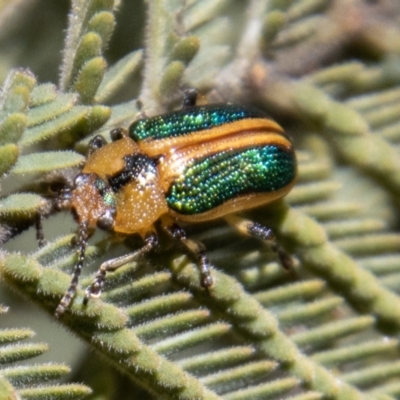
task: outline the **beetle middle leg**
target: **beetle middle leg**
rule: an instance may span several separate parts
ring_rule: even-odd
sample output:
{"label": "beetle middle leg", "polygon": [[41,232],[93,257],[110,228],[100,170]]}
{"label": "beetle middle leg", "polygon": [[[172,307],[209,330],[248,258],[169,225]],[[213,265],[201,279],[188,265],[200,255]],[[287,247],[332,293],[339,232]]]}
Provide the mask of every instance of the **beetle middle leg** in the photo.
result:
{"label": "beetle middle leg", "polygon": [[200,242],[195,241],[191,239],[187,238],[186,234],[183,228],[176,224],[177,223],[167,222],[164,220],[162,225],[165,230],[175,239],[179,240],[186,248],[188,251],[194,255],[197,261],[197,265],[200,273],[200,280],[201,286],[206,289],[210,288],[213,284],[213,279],[210,272],[211,265],[208,259],[204,245]]}
{"label": "beetle middle leg", "polygon": [[284,269],[288,270],[293,267],[293,260],[292,258],[277,241],[272,229],[266,227],[258,223],[239,217],[236,215],[228,215],[223,218],[238,231],[244,235],[253,237],[263,241],[278,255],[281,264]]}
{"label": "beetle middle leg", "polygon": [[102,263],[93,281],[90,286],[86,289],[85,293],[84,304],[88,304],[87,303],[90,297],[100,297],[104,284],[107,272],[111,272],[115,271],[122,266],[129,262],[133,261],[142,255],[148,252],[155,247],[158,243],[158,239],[156,233],[152,232],[146,236],[144,240],[145,242],[144,246],[137,250],[131,253],[126,254],[122,256],[112,259]]}

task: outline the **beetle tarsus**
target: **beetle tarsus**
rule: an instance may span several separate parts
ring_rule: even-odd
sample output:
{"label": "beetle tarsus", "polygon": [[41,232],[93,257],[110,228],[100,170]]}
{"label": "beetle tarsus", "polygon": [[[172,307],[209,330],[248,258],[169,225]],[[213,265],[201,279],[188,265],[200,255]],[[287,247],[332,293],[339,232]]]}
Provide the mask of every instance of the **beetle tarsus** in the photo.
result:
{"label": "beetle tarsus", "polygon": [[79,230],[78,245],[78,260],[75,266],[72,279],[70,285],[68,289],[63,296],[57,307],[54,315],[57,319],[62,315],[69,306],[76,292],[77,287],[84,261],[88,235],[87,230],[87,223],[82,223]]}
{"label": "beetle tarsus", "polygon": [[272,251],[276,253],[280,261],[281,266],[286,270],[292,269],[293,265],[293,259],[284,249],[277,241],[272,229],[266,227],[258,223],[250,222],[247,229],[249,235],[261,240],[267,243],[271,247]]}
{"label": "beetle tarsus", "polygon": [[198,257],[199,259],[199,267],[201,279],[201,286],[206,289],[209,289],[213,284],[213,278],[211,277],[210,268],[211,266],[205,253],[206,252],[200,252]]}
{"label": "beetle tarsus", "polygon": [[225,215],[225,220],[243,234],[250,236],[265,242],[278,257],[281,265],[285,270],[289,270],[293,268],[294,263],[293,259],[277,241],[276,237],[271,229],[262,225],[234,215]]}

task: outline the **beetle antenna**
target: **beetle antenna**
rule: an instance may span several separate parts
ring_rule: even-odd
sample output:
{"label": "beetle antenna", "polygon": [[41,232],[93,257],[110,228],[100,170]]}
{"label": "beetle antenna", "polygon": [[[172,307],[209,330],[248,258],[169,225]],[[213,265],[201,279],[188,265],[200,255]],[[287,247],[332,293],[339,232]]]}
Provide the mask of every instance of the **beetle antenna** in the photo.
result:
{"label": "beetle antenna", "polygon": [[79,280],[85,257],[85,252],[87,243],[88,235],[88,224],[85,220],[79,227],[77,244],[78,248],[77,252],[78,254],[78,259],[74,269],[73,275],[70,286],[63,296],[55,311],[55,317],[58,318],[63,315],[65,311],[69,306],[76,292],[77,287]]}

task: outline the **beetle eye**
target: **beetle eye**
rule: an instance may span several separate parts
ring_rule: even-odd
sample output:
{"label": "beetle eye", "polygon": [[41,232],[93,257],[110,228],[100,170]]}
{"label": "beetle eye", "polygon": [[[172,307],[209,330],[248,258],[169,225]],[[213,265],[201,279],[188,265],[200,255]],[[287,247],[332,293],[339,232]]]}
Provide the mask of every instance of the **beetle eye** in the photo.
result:
{"label": "beetle eye", "polygon": [[115,211],[110,209],[109,209],[99,217],[96,224],[98,228],[105,230],[112,230],[113,228],[114,223]]}

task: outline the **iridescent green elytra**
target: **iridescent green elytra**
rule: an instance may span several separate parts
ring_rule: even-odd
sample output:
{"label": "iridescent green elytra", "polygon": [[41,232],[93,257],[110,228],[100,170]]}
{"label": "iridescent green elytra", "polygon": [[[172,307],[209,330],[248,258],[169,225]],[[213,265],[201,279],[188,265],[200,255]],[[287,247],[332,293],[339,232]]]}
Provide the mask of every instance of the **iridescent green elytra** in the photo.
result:
{"label": "iridescent green elytra", "polygon": [[201,159],[193,159],[187,163],[181,176],[171,185],[166,197],[168,206],[176,212],[189,215],[202,213],[211,210],[227,201],[242,195],[276,191],[283,188],[294,180],[296,171],[292,153],[279,146],[269,145],[265,146],[226,151],[206,156]]}

